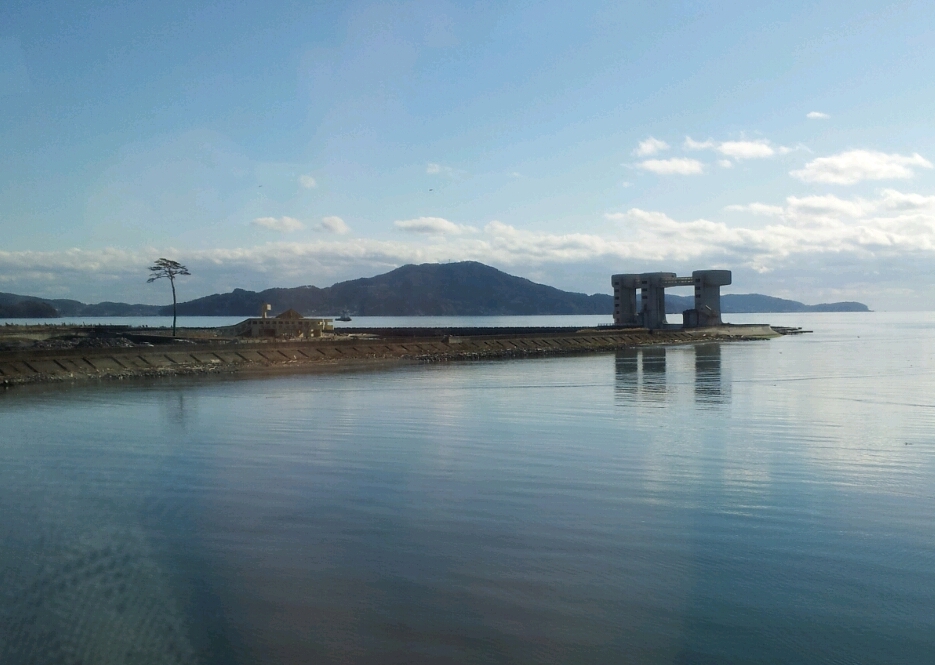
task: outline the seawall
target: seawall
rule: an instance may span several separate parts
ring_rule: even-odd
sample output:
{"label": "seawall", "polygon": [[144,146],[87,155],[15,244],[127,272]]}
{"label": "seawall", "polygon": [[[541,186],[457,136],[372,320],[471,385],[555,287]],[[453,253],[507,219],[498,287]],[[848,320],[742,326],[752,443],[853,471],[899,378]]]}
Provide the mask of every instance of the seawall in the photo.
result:
{"label": "seawall", "polygon": [[635,346],[662,344],[683,344],[703,341],[767,339],[781,334],[767,325],[753,325],[687,330],[648,331],[644,329],[589,329],[585,330],[533,329],[504,330],[484,329],[482,334],[472,334],[476,329],[433,330],[431,335],[414,336],[412,331],[381,332],[380,336],[338,336],[304,341],[213,341],[205,343],[178,343],[114,348],[29,349],[0,352],[0,387],[34,383],[236,372],[288,370],[388,360],[434,362],[600,352]]}

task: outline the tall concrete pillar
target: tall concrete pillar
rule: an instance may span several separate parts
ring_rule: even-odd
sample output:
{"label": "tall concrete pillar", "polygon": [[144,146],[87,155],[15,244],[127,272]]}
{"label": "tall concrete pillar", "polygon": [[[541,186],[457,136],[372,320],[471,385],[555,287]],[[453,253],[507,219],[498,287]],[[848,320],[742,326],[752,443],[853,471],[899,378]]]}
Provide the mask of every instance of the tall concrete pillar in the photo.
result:
{"label": "tall concrete pillar", "polygon": [[721,324],[720,286],[731,285],[732,277],[730,270],[701,270],[692,272],[695,292],[695,309],[698,318],[696,326],[713,326]]}
{"label": "tall concrete pillar", "polygon": [[656,273],[645,273],[640,276],[641,280],[642,322],[643,326],[650,329],[663,329],[667,323],[665,309],[665,282],[676,279],[676,273],[658,272]]}
{"label": "tall concrete pillar", "polygon": [[640,286],[641,278],[640,274],[620,274],[612,276],[612,283],[614,290],[614,326],[639,326],[637,290]]}

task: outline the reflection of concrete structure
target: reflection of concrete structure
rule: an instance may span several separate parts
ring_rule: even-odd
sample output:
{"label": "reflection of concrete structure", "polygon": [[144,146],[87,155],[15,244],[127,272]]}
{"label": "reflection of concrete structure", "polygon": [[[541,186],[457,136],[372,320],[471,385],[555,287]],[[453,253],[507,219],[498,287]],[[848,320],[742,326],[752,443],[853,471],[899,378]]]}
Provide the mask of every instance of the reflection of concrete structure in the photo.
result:
{"label": "reflection of concrete structure", "polygon": [[615,363],[615,391],[618,397],[630,399],[635,398],[657,401],[665,400],[668,394],[667,379],[667,348],[662,345],[652,345],[639,348],[620,349],[616,354]]}
{"label": "reflection of concrete structure", "polygon": [[667,394],[667,351],[666,346],[646,346],[641,350],[642,372],[642,391],[646,398],[655,400],[664,399]]}
{"label": "reflection of concrete structure", "polygon": [[729,403],[731,396],[730,384],[722,379],[721,345],[717,343],[699,343],[689,348],[683,347],[675,348],[659,345],[625,348],[618,350],[615,356],[615,397],[622,402],[633,403],[639,400],[650,401],[660,401],[678,393],[686,386],[691,384],[692,365],[694,365],[694,397],[696,404],[706,407]]}
{"label": "reflection of concrete structure", "polygon": [[639,386],[639,367],[640,363],[639,352],[636,347],[629,347],[617,351],[615,360],[616,392],[621,395],[626,395],[631,396],[637,394]]}
{"label": "reflection of concrete structure", "polygon": [[[694,308],[683,312],[683,327],[699,327],[721,325],[720,287],[731,283],[731,272],[726,270],[701,270],[693,272],[691,277],[677,277],[675,273],[660,272],[637,274],[620,274],[611,276],[614,289],[614,324],[618,326],[641,326],[651,329],[661,329],[667,326],[665,310],[665,288],[680,286],[694,286]],[[638,312],[636,293],[638,287],[641,291],[639,302],[641,306]]]}
{"label": "reflection of concrete structure", "polygon": [[269,337],[276,338],[321,337],[322,333],[333,331],[332,319],[311,319],[305,318],[294,309],[290,309],[273,318],[267,318],[267,312],[271,309],[269,305],[264,304],[261,308],[261,317],[247,319],[235,327],[235,335],[247,337]]}
{"label": "reflection of concrete structure", "polygon": [[721,349],[720,344],[700,344],[694,346],[695,360],[695,400],[700,403],[719,403],[725,400],[722,394],[722,372]]}

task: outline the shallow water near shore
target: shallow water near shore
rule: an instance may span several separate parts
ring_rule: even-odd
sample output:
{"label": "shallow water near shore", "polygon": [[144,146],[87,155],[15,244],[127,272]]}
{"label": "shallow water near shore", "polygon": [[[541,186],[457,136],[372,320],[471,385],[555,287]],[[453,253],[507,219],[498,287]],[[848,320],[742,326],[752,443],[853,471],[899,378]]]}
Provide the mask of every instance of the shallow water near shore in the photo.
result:
{"label": "shallow water near shore", "polygon": [[766,341],[645,348],[590,356],[413,366],[255,379],[180,379],[10,390],[0,396],[0,663],[54,662],[227,663],[935,663],[935,314],[868,314],[757,315],[751,319],[812,329],[815,333]]}

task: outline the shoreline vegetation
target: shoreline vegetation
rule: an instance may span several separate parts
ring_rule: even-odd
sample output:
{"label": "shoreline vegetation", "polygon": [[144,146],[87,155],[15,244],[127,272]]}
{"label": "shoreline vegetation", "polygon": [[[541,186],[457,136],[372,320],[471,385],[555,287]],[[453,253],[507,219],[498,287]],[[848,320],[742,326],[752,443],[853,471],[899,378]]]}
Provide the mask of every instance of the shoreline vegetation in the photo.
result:
{"label": "shoreline vegetation", "polygon": [[684,344],[717,341],[761,340],[802,331],[761,325],[726,325],[713,328],[652,331],[640,328],[557,328],[384,330],[343,332],[306,340],[247,340],[221,336],[225,329],[180,329],[180,336],[173,339],[168,331],[122,327],[5,326],[0,337],[0,386],[11,387],[19,385],[99,379],[121,379],[210,374],[265,373],[316,370],[331,367],[408,362],[430,363],[505,358],[521,358],[606,352],[638,346]]}
{"label": "shoreline vegetation", "polygon": [[[329,316],[346,311],[353,316],[446,316],[608,314],[613,311],[613,295],[569,292],[514,276],[478,262],[460,262],[447,264],[406,265],[381,275],[338,283],[324,288],[309,286],[269,289],[257,292],[240,289],[178,303],[179,316],[255,316],[263,304],[270,304],[275,313],[293,308],[305,316]],[[171,316],[174,308],[167,306],[106,302],[87,304],[75,300],[51,299],[0,293],[0,318],[54,318],[62,316],[106,317],[111,316]],[[776,313],[870,311],[866,305],[856,302],[825,303],[814,305],[758,294],[722,294],[721,309],[723,313]],[[692,297],[666,294],[666,312],[677,314],[694,306]]]}

